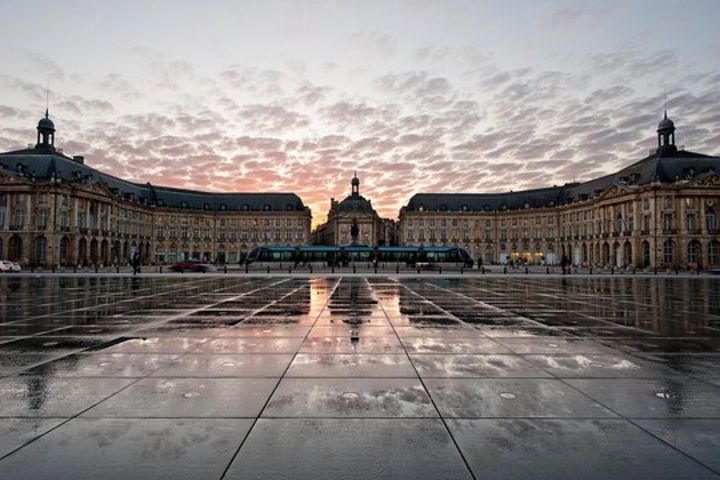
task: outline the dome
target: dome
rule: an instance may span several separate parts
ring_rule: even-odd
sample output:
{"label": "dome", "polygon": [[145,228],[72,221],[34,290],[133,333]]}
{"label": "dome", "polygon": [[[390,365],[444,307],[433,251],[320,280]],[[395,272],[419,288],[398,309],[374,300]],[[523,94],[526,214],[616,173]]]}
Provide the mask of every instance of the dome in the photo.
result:
{"label": "dome", "polygon": [[351,184],[354,185],[358,185],[360,184],[360,180],[356,176],[351,180]]}
{"label": "dome", "polygon": [[658,127],[658,131],[665,130],[672,130],[675,128],[674,123],[672,120],[668,119],[667,115],[667,111],[665,111],[663,119],[659,122]]}
{"label": "dome", "polygon": [[37,130],[48,130],[53,131],[55,130],[54,123],[47,116],[43,118],[38,122]]}

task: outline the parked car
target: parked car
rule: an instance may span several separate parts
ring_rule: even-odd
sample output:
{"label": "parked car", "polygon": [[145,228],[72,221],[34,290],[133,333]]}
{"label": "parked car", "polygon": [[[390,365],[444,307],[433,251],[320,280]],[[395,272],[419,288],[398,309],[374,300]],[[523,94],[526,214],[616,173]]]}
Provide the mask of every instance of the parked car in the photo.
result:
{"label": "parked car", "polygon": [[21,266],[16,262],[14,262],[7,260],[0,260],[0,272],[18,272],[22,270]]}
{"label": "parked car", "polygon": [[180,272],[190,271],[191,272],[206,272],[214,270],[214,266],[207,262],[203,262],[194,260],[185,261],[179,262],[170,266],[169,268],[171,271]]}

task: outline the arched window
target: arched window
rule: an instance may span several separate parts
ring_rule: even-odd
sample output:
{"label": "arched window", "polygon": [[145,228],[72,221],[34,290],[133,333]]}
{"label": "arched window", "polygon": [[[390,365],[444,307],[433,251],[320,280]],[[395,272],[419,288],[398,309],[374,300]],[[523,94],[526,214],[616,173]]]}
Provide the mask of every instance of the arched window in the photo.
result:
{"label": "arched window", "polygon": [[47,240],[44,236],[40,236],[36,238],[35,245],[35,259],[37,263],[44,263],[46,259]]}
{"label": "arched window", "polygon": [[710,264],[718,264],[718,257],[720,242],[716,241],[717,240],[713,240],[709,243],[708,250],[708,260]]}
{"label": "arched window", "polygon": [[698,263],[700,260],[700,254],[701,250],[699,242],[695,241],[691,241],[688,245],[687,250],[688,248],[687,255],[688,259],[688,263]]}
{"label": "arched window", "polygon": [[707,231],[711,233],[717,231],[717,218],[714,209],[708,209],[705,214],[705,219]]}
{"label": "arched window", "polygon": [[673,263],[674,253],[674,242],[671,240],[666,240],[663,244],[663,259],[664,263],[669,264]]}

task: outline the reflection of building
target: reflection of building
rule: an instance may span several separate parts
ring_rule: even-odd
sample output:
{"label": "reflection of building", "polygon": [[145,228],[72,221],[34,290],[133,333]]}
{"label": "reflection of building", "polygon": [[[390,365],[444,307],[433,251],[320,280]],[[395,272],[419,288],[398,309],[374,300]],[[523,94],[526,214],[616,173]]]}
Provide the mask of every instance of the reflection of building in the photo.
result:
{"label": "reflection of building", "polygon": [[400,212],[399,243],[406,245],[459,245],[486,263],[505,262],[512,259],[533,263],[558,263],[564,254],[573,264],[654,267],[720,265],[720,241],[718,217],[720,209],[720,158],[679,150],[675,147],[675,126],[666,114],[658,126],[658,148],[647,157],[615,173],[587,182],[527,191],[491,194],[415,194]]}
{"label": "reflection of building", "polygon": [[332,198],[327,222],[317,227],[313,234],[313,243],[321,245],[349,245],[353,244],[373,246],[390,244],[394,230],[392,221],[386,221],[380,218],[376,211],[372,208],[371,202],[359,193],[360,179],[355,175],[351,182],[351,194],[339,203]]}
{"label": "reflection of building", "polygon": [[126,261],[134,251],[138,251],[144,261],[171,262],[185,258],[201,258],[220,261],[235,262],[256,245],[279,244],[302,245],[309,241],[311,214],[297,195],[288,193],[209,193],[134,183],[102,173],[84,164],[83,157],[68,157],[54,146],[55,126],[46,114],[39,122],[37,143],[33,148],[0,154],[0,257],[38,264],[106,264]]}

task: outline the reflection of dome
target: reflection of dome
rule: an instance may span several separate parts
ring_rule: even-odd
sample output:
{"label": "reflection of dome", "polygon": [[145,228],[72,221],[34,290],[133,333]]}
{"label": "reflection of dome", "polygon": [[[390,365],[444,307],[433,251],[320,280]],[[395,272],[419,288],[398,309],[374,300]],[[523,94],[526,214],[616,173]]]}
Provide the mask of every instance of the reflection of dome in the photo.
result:
{"label": "reflection of dome", "polygon": [[659,122],[657,130],[659,131],[666,130],[672,130],[675,128],[674,123],[672,120],[668,119],[667,115],[667,111],[665,111],[664,116],[664,118]]}

